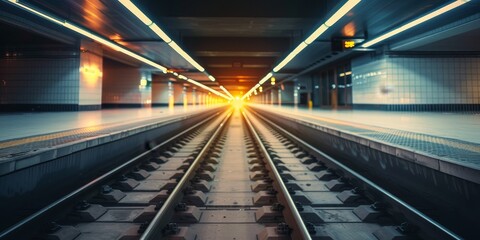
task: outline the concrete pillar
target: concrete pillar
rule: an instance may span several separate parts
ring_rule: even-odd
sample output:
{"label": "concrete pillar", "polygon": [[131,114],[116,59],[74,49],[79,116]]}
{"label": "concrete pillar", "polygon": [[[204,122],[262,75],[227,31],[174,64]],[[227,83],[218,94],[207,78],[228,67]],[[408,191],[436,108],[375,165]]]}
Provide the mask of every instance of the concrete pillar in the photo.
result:
{"label": "concrete pillar", "polygon": [[191,105],[196,106],[197,104],[196,89],[194,88],[192,88],[190,93]]}
{"label": "concrete pillar", "polygon": [[282,99],[281,100],[283,105],[292,106],[294,105],[296,100],[295,99],[296,96],[294,95],[295,93],[294,89],[295,87],[293,82],[285,82],[280,85],[280,89],[282,89],[282,96],[281,94]]}
{"label": "concrete pillar", "polygon": [[333,69],[333,75],[330,75],[329,73],[329,78],[333,78],[330,80],[334,82],[333,83],[331,87],[331,106],[334,110],[335,109],[338,107],[338,85],[337,74],[338,76],[336,69]]}
{"label": "concrete pillar", "polygon": [[164,107],[169,105],[169,98],[170,100],[169,93],[170,95],[169,88],[169,83],[168,79],[164,79],[162,76],[158,75],[154,75],[153,77],[152,86],[152,106],[157,106],[157,107],[161,106]]}
{"label": "concrete pillar", "polygon": [[79,100],[78,104],[80,109],[85,110],[89,109],[92,110],[96,109],[100,109],[102,102],[102,89],[103,67],[103,51],[101,45],[92,41],[88,40],[82,40],[80,47],[80,62],[79,91]]}
{"label": "concrete pillar", "polygon": [[281,106],[282,104],[282,90],[280,87],[278,90],[278,97],[277,95],[278,101],[278,105]]}
{"label": "concrete pillar", "polygon": [[195,101],[193,97],[194,91],[195,90],[191,87],[189,87],[186,89],[187,105],[195,105]]}
{"label": "concrete pillar", "polygon": [[272,103],[270,104],[277,105],[278,105],[278,90],[275,86],[275,88],[272,88],[271,91],[271,95]]}
{"label": "concrete pillar", "polygon": [[175,83],[172,84],[173,89],[173,93],[174,105],[178,106],[182,106],[184,103],[184,93],[183,84]]}
{"label": "concrete pillar", "polygon": [[147,72],[143,72],[138,67],[134,67],[113,61],[109,60],[104,62],[104,70],[103,77],[104,75],[103,83],[102,106],[106,108],[115,107],[144,107],[142,106],[151,107],[151,73]]}

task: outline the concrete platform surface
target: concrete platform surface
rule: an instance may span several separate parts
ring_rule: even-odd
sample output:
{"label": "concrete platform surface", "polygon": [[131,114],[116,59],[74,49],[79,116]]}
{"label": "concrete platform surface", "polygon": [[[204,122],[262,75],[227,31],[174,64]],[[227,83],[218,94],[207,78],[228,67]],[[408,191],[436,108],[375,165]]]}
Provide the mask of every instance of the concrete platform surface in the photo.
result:
{"label": "concrete platform surface", "polygon": [[[284,106],[250,104],[255,108],[286,116],[318,126],[351,135],[383,144],[417,153],[423,153],[427,156],[452,162],[471,168],[480,169],[480,113],[465,113],[417,112],[397,112],[354,110],[313,110]],[[378,147],[384,149],[383,145]]]}

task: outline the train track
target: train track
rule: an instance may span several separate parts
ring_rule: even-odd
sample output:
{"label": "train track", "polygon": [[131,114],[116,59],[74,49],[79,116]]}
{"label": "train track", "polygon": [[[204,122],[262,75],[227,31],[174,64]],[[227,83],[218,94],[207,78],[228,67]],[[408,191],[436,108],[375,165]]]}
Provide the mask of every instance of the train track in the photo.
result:
{"label": "train track", "polygon": [[237,239],[454,239],[459,237],[367,179],[260,116],[241,109],[231,109],[225,113],[196,125],[116,168],[0,233],[0,238],[12,239]]}

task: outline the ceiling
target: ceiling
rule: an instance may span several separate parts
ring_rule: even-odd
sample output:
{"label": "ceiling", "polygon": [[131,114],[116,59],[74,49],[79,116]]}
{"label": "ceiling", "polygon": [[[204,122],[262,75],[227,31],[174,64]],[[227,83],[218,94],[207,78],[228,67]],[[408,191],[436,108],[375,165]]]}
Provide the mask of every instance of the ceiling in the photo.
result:
{"label": "ceiling", "polygon": [[[73,22],[142,54],[158,63],[217,89],[222,84],[235,96],[246,92],[264,76],[293,49],[345,2],[329,0],[266,0],[218,1],[178,0],[172,1],[154,0],[132,1],[214,77],[218,80],[212,83],[205,74],[201,74],[120,4],[117,0],[20,0],[22,2],[63,19]],[[363,0],[352,10],[292,61],[275,76],[280,80],[297,74],[314,65],[319,67],[329,59],[343,61],[352,56],[349,52],[332,57],[337,54],[331,50],[331,40],[335,38],[350,37],[367,38],[378,35],[452,1],[448,0]],[[0,39],[2,46],[18,43],[27,44],[32,35],[44,42],[51,38],[66,44],[73,43],[78,36],[66,30],[38,18],[3,1],[0,9],[0,30],[4,33]],[[403,51],[479,51],[477,41],[480,31],[480,25],[455,34],[445,32],[443,37],[438,37],[410,46],[399,48]],[[393,45],[399,42],[405,42],[427,32],[480,13],[480,2],[474,0],[461,7],[390,39],[376,47],[381,48],[383,44]],[[114,58],[126,58],[110,51],[106,49],[107,56]],[[139,63],[129,59],[119,59],[135,64]]]}

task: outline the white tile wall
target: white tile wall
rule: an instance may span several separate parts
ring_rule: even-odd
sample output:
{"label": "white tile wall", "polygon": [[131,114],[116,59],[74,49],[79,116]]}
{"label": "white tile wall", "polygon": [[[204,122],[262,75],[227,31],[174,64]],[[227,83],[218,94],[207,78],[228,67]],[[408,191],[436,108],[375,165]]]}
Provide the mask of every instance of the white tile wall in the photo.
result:
{"label": "white tile wall", "polygon": [[36,58],[0,59],[0,104],[78,104],[79,72],[79,58],[71,57],[73,58]]}
{"label": "white tile wall", "polygon": [[352,60],[353,104],[480,104],[480,58],[435,58],[391,57],[385,56],[377,58],[372,58],[369,56],[365,56]]}

